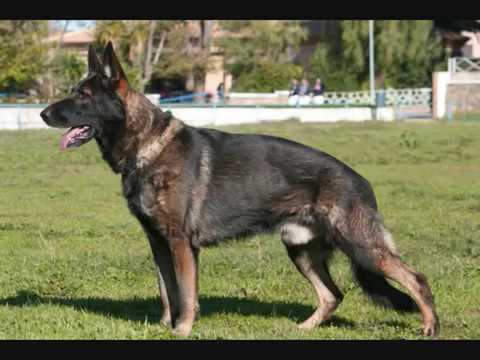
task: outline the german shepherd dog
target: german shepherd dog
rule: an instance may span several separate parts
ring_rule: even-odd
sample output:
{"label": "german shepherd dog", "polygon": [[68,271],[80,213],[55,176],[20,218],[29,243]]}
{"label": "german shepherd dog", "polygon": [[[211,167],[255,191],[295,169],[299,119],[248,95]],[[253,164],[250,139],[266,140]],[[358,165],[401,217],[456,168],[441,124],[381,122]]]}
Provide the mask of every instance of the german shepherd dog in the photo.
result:
{"label": "german shepherd dog", "polygon": [[[391,235],[383,224],[374,193],[369,182],[345,164],[323,152],[286,139],[263,135],[237,134],[189,126],[150,103],[146,97],[131,88],[110,41],[104,50],[101,64],[91,46],[88,55],[88,75],[73,88],[70,96],[49,106],[40,113],[48,126],[68,129],[60,141],[61,149],[77,147],[95,139],[105,160],[114,172],[121,175],[123,191],[130,210],[138,219],[148,238],[156,267],[163,311],[161,323],[173,326],[173,334],[181,336],[189,335],[199,309],[198,296],[198,268],[200,248],[227,239],[277,230],[290,258],[298,270],[313,285],[319,304],[312,315],[298,326],[302,329],[311,329],[330,318],[344,297],[330,276],[327,262],[334,249],[338,248],[351,259],[353,272],[359,284],[375,303],[401,311],[420,311],[423,318],[423,335],[438,336],[439,324],[432,294],[425,276],[404,263],[400,258]],[[411,297],[388,283],[386,279],[396,281],[407,289]]]}

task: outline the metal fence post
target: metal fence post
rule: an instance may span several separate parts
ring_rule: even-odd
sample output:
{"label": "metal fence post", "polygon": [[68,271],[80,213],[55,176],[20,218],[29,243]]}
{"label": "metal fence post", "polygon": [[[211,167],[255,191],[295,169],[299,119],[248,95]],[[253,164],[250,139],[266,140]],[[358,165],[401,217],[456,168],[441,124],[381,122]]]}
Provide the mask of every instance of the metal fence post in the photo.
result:
{"label": "metal fence post", "polygon": [[450,102],[448,102],[447,107],[447,118],[448,122],[451,122],[452,120],[452,103]]}
{"label": "metal fence post", "polygon": [[214,125],[217,125],[217,107],[215,102],[212,103],[213,107],[213,111]]}
{"label": "metal fence post", "polygon": [[20,107],[18,103],[16,104],[17,120],[17,129],[20,130],[22,129],[21,118],[20,111]]}

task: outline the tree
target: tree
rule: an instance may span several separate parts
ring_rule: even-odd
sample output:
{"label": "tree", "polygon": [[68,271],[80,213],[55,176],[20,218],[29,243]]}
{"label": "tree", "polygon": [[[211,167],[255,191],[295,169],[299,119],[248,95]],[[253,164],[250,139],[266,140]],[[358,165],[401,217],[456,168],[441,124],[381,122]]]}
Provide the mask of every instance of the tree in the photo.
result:
{"label": "tree", "polygon": [[290,83],[293,78],[299,78],[302,76],[303,70],[301,66],[289,63],[278,64],[274,63],[262,63],[251,72],[240,76],[235,83],[234,88],[235,91],[246,92],[250,91],[259,92],[272,92],[276,90],[280,90],[287,89]]}
{"label": "tree", "polygon": [[327,91],[351,91],[359,88],[363,74],[358,72],[352,66],[351,68],[339,51],[335,51],[334,46],[327,43],[320,43],[317,47],[314,53],[309,60],[308,71],[307,71],[309,79],[311,83],[317,78],[321,79],[323,84],[325,84]]}
{"label": "tree", "polygon": [[226,34],[217,40],[216,43],[222,50],[225,58],[225,65],[227,70],[236,78],[238,82],[243,82],[242,77],[249,77],[252,71],[259,71],[260,68],[266,68],[265,64],[285,64],[292,61],[292,55],[299,46],[302,40],[306,39],[307,35],[306,31],[301,25],[300,21],[290,20],[238,20],[226,21],[220,21],[220,25]]}
{"label": "tree", "polygon": [[45,63],[48,46],[42,42],[46,35],[48,30],[48,25],[47,21],[32,20],[2,20],[0,23],[0,42],[2,46],[0,53],[0,89],[8,91],[24,91],[31,87],[39,76],[45,69]]}
{"label": "tree", "polygon": [[[192,82],[193,87],[198,91],[202,91],[203,89],[206,72],[209,67],[208,63],[210,52],[211,22],[206,28],[205,21],[198,21],[198,23],[192,21],[189,23],[185,21],[171,29],[167,36],[167,46],[165,47],[164,54],[156,66],[156,73],[160,74],[164,77],[179,78],[183,78]],[[196,25],[201,29],[198,38],[199,42],[195,44],[191,40],[192,37],[197,37],[197,34],[193,32]]]}
{"label": "tree", "polygon": [[118,55],[132,87],[143,90],[142,85],[143,68],[142,59],[142,55],[145,44],[147,31],[148,21],[120,20],[104,20],[96,22],[95,33],[96,45],[97,51],[101,52],[108,41],[112,42]]}
{"label": "tree", "polygon": [[144,91],[147,87],[150,80],[155,76],[170,77],[186,77],[192,73],[199,72],[204,75],[209,51],[204,51],[207,47],[212,24],[208,21],[202,20],[204,24],[202,28],[201,45],[200,49],[195,49],[190,40],[190,29],[186,20],[152,20],[146,21],[117,20],[113,21],[97,21],[96,38],[98,45],[103,45],[111,39],[118,52],[117,53],[125,64],[127,75],[131,81]]}
{"label": "tree", "polygon": [[69,93],[72,85],[77,83],[86,72],[86,64],[84,60],[77,55],[64,52],[58,52],[55,56],[51,64],[51,68],[53,77],[52,78],[55,91],[60,95],[63,96]]}
{"label": "tree", "polygon": [[379,21],[378,48],[379,55],[377,76],[381,79],[385,78],[385,86],[400,87],[408,87],[431,86],[431,82],[432,72],[445,63],[445,53],[440,41],[435,35],[433,31],[433,21],[408,21],[393,20],[389,21]]}
{"label": "tree", "polygon": [[[430,86],[432,72],[441,66],[445,60],[444,50],[433,31],[433,21],[420,20],[376,20],[374,29],[375,35],[375,64],[377,87],[417,87]],[[329,89],[334,90],[351,90],[360,88],[367,89],[369,85],[368,48],[368,20],[347,20],[341,22],[342,35],[340,45],[323,43],[318,46],[310,61],[309,69],[312,76],[318,76],[323,78]]]}

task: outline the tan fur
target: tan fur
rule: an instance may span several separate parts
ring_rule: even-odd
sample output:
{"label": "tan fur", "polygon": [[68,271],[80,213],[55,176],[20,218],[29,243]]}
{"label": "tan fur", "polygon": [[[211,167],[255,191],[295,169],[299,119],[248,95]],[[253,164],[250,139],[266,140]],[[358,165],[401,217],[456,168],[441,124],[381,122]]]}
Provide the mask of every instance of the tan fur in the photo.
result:
{"label": "tan fur", "polygon": [[152,138],[152,140],[142,144],[138,151],[137,156],[137,167],[141,169],[149,165],[154,159],[160,155],[165,148],[178,133],[183,127],[183,123],[173,118],[170,123],[170,124],[160,138]]}
{"label": "tan fur", "polygon": [[384,227],[383,226],[381,227],[382,231],[382,235],[384,243],[391,253],[398,256],[399,254],[393,239],[393,237],[389,231]]}
{"label": "tan fur", "polygon": [[406,288],[410,293],[420,309],[423,319],[423,334],[426,336],[431,336],[438,333],[439,324],[438,317],[433,306],[433,296],[430,288],[424,275],[417,272],[404,263],[397,256],[389,255],[385,255],[378,264],[378,268],[382,270],[386,277],[395,281]]}
{"label": "tan fur", "polygon": [[191,227],[195,229],[198,225],[195,221],[200,217],[199,215],[204,201],[207,195],[208,188],[207,188],[210,181],[211,174],[210,161],[210,154],[205,148],[202,152],[200,160],[200,173],[198,181],[192,190],[192,208],[190,212],[190,217]]}

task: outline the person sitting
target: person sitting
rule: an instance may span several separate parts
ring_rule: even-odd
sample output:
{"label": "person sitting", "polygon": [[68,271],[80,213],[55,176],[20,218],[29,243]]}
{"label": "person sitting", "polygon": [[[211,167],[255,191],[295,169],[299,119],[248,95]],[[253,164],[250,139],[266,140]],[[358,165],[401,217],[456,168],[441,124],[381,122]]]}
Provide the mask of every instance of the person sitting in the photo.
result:
{"label": "person sitting", "polygon": [[291,86],[289,92],[289,96],[288,101],[289,105],[295,105],[298,103],[299,95],[298,97],[299,91],[299,87],[298,80],[296,79],[292,79]]}
{"label": "person sitting", "polygon": [[317,78],[314,86],[312,90],[313,99],[313,103],[317,105],[323,104],[324,102],[324,97],[323,95],[325,91],[325,87],[321,81],[321,79]]}
{"label": "person sitting", "polygon": [[292,79],[290,91],[289,92],[289,96],[293,96],[298,95],[299,91],[298,79]]}
{"label": "person sitting", "polygon": [[317,78],[314,86],[312,90],[313,96],[316,96],[323,95],[325,88],[321,81],[321,79]]}
{"label": "person sitting", "polygon": [[310,96],[309,95],[310,90],[309,88],[309,84],[308,80],[304,78],[302,81],[302,84],[299,89],[299,104],[302,105],[306,105],[310,104],[311,100]]}
{"label": "person sitting", "polygon": [[302,83],[299,89],[299,95],[302,96],[306,96],[308,94],[309,90],[309,85],[308,80],[304,78],[302,81]]}

